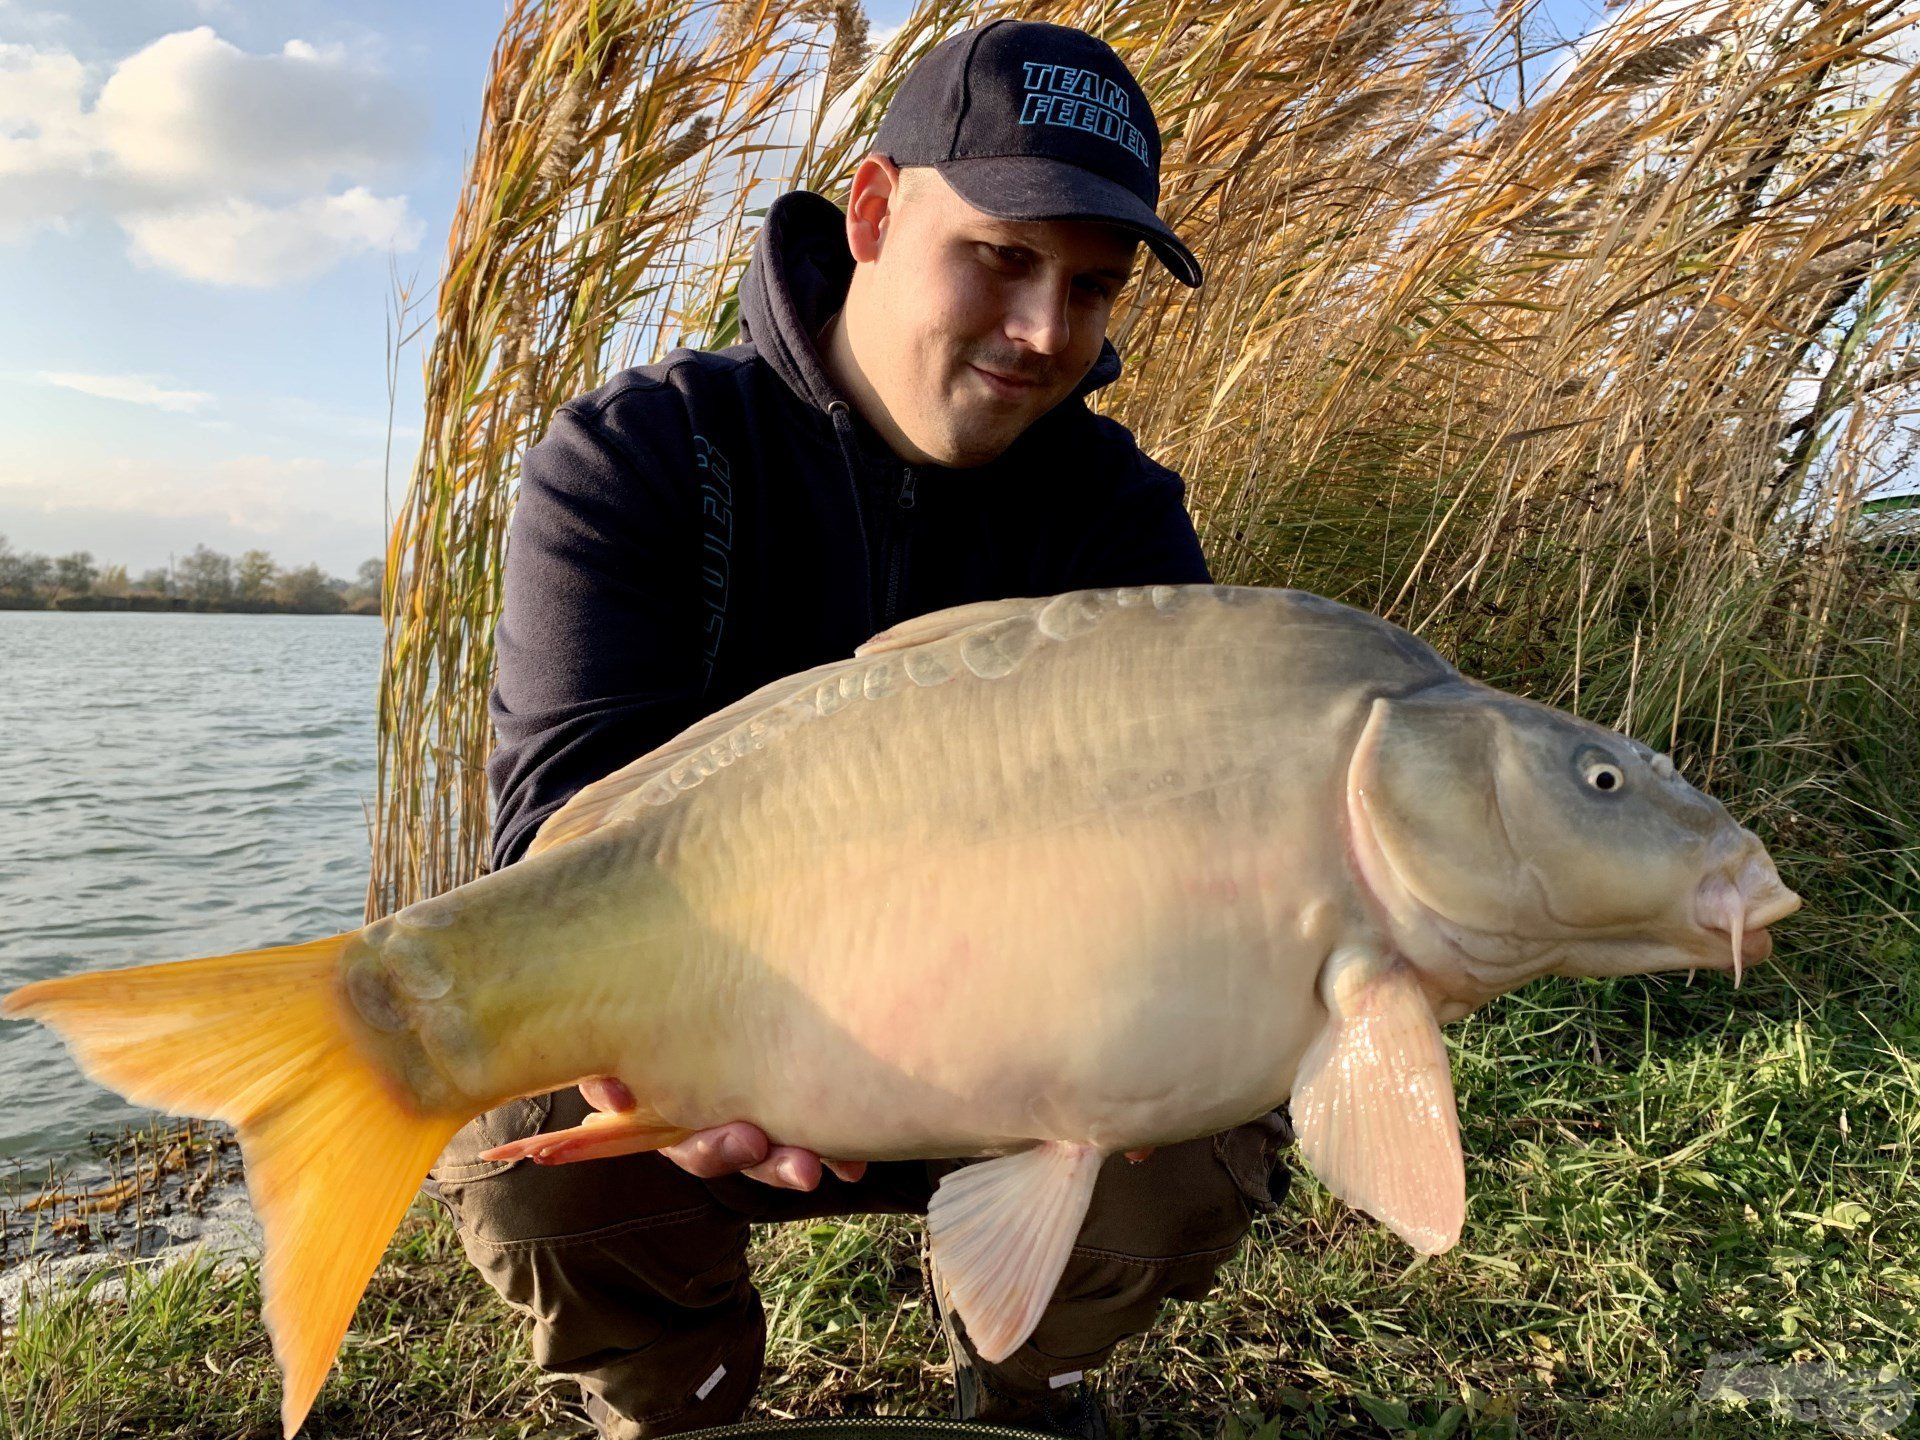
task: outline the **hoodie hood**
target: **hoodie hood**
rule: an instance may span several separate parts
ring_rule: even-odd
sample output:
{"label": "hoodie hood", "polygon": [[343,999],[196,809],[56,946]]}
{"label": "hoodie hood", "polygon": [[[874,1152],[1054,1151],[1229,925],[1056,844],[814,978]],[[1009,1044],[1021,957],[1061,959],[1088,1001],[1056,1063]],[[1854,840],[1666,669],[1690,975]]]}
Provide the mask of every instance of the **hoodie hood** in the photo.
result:
{"label": "hoodie hood", "polygon": [[[835,402],[852,405],[833,383],[813,337],[844,302],[855,264],[845,241],[845,213],[825,196],[802,189],[783,194],[769,207],[740,290],[740,331],[793,393],[811,407],[827,413]],[[1121,360],[1109,341],[1104,340],[1097,360],[1062,406],[1110,383],[1121,375]]]}

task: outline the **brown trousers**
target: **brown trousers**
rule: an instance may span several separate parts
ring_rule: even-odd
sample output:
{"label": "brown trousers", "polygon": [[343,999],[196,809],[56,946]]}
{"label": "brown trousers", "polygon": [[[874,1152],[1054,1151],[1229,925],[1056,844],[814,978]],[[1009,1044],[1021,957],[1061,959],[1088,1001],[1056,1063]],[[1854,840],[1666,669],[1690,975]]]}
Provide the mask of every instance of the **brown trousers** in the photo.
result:
{"label": "brown trousers", "polygon": [[[542,1369],[577,1376],[589,1414],[607,1440],[639,1440],[735,1422],[743,1415],[760,1381],[765,1337],[763,1310],[746,1262],[749,1224],[856,1214],[923,1214],[939,1178],[965,1160],[872,1162],[859,1182],[847,1183],[826,1172],[813,1192],[790,1191],[737,1175],[702,1181],[654,1152],[561,1166],[476,1161],[478,1151],[512,1139],[574,1126],[589,1110],[576,1086],[542,1096],[512,1101],[469,1122],[443,1152],[426,1188],[449,1208],[469,1260],[509,1303],[533,1317],[532,1354]],[[1027,1343],[1001,1363],[986,1364],[961,1335],[965,1358],[985,1383],[979,1420],[1018,1424],[1053,1414],[1063,1393],[1048,1382],[1101,1364],[1121,1339],[1147,1331],[1165,1299],[1200,1300],[1261,1212],[1273,1209],[1289,1180],[1278,1151],[1293,1139],[1284,1108],[1214,1136],[1162,1147],[1138,1165],[1109,1156],[1054,1298]]]}

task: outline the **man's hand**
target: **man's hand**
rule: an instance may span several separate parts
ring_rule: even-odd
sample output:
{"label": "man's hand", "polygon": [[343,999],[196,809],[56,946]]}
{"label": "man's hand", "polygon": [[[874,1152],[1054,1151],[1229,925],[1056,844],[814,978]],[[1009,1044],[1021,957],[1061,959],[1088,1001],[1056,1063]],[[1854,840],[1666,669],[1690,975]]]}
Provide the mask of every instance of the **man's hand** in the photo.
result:
{"label": "man's hand", "polygon": [[[805,1148],[772,1145],[764,1132],[749,1122],[739,1121],[703,1130],[658,1152],[697,1178],[712,1178],[738,1172],[779,1187],[810,1191],[818,1187],[823,1166],[843,1181],[859,1181],[867,1166],[865,1161],[827,1160]],[[612,1077],[593,1077],[579,1083],[582,1096],[598,1111],[632,1110],[637,1102],[626,1085]]]}

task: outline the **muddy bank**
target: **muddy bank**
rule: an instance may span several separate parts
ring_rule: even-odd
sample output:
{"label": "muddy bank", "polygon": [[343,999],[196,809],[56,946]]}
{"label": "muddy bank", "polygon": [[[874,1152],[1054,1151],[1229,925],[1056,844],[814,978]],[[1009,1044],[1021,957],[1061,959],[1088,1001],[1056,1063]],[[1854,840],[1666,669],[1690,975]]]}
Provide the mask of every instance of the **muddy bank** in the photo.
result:
{"label": "muddy bank", "polygon": [[[62,1164],[15,1168],[0,1177],[0,1322],[15,1323],[22,1295],[74,1284],[104,1267],[163,1264],[199,1249],[241,1260],[259,1255],[260,1233],[246,1194],[238,1143],[228,1126],[200,1121],[162,1120],[112,1136],[90,1136],[88,1154]],[[93,1293],[108,1296],[121,1290],[121,1275],[104,1276]]]}

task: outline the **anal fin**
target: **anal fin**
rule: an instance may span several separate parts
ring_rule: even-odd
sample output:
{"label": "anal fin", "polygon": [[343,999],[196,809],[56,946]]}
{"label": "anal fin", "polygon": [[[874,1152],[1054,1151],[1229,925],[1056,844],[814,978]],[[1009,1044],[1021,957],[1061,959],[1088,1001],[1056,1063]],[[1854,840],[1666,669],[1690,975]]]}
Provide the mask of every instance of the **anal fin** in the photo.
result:
{"label": "anal fin", "polygon": [[1104,1154],[1092,1145],[1048,1141],[1019,1153],[963,1167],[943,1177],[928,1206],[928,1228],[934,1274],[980,1355],[991,1363],[1003,1360],[1028,1339],[1052,1297],[1088,1209]]}
{"label": "anal fin", "polygon": [[564,1130],[524,1137],[478,1153],[481,1160],[507,1160],[527,1157],[539,1164],[565,1164],[666,1148],[695,1133],[690,1129],[670,1125],[656,1113],[645,1108],[626,1111],[592,1111],[580,1124]]}

